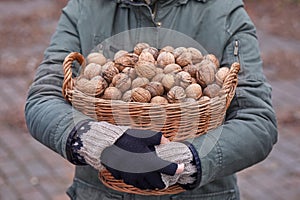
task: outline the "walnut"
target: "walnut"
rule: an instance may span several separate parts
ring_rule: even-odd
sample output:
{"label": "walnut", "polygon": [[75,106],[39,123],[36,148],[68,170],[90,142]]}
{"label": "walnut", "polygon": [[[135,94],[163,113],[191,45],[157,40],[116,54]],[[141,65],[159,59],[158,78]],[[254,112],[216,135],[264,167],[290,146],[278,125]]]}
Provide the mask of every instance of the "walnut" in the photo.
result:
{"label": "walnut", "polygon": [[179,56],[184,52],[187,52],[187,48],[183,47],[178,47],[174,49],[173,54],[175,58],[175,59]]}
{"label": "walnut", "polygon": [[220,92],[221,88],[220,86],[214,83],[212,84],[206,86],[208,87],[204,88],[203,93],[203,95],[207,96],[211,98],[218,96],[219,92]]}
{"label": "walnut", "polygon": [[180,65],[182,67],[186,66],[187,65],[192,64],[192,56],[190,52],[186,50],[186,51],[181,52],[181,54],[177,56],[176,61],[176,63]]}
{"label": "walnut", "polygon": [[214,55],[212,54],[208,54],[204,56],[204,59],[209,60],[214,63],[216,70],[218,69],[220,65],[219,62],[218,58]]}
{"label": "walnut", "polygon": [[214,82],[215,78],[215,66],[212,62],[207,60],[203,60],[200,64],[196,74],[196,79],[197,81],[203,88],[210,84]]}
{"label": "walnut", "polygon": [[199,100],[199,101],[206,102],[210,101],[211,98],[207,96],[205,96],[203,95]]}
{"label": "walnut", "polygon": [[142,43],[137,43],[134,48],[134,53],[138,55],[140,55],[142,51],[146,48],[150,47],[151,46],[147,43],[146,43],[140,42]]}
{"label": "walnut", "polygon": [[152,79],[151,81],[154,82],[162,82],[162,80],[165,75],[166,74],[161,73],[157,73]]}
{"label": "walnut", "polygon": [[151,95],[151,97],[158,96],[159,96],[163,95],[164,91],[164,89],[163,85],[159,82],[151,82],[145,86],[145,89],[149,91]]}
{"label": "walnut", "polygon": [[163,47],[159,52],[159,53],[166,52],[173,53],[174,49],[174,47],[168,45],[168,46]]}
{"label": "walnut", "polygon": [[192,82],[192,78],[190,74],[187,72],[183,71],[178,73],[175,75],[175,85],[176,85],[180,86],[184,88],[188,87],[191,83]]}
{"label": "walnut", "polygon": [[185,90],[186,96],[188,98],[192,98],[196,100],[198,100],[202,95],[202,89],[200,85],[198,84],[193,84],[189,85]]}
{"label": "walnut", "polygon": [[219,68],[219,69],[216,73],[215,75],[216,83],[221,86],[222,86],[225,79],[229,73],[229,68],[227,67],[221,67],[223,68]]}
{"label": "walnut", "polygon": [[155,63],[155,59],[153,55],[149,52],[145,51],[143,51],[139,56],[139,61],[144,61],[148,62]]}
{"label": "walnut", "polygon": [[102,99],[111,100],[120,100],[122,97],[122,93],[118,88],[114,87],[108,87],[104,92],[104,93],[101,97]]}
{"label": "walnut", "polygon": [[192,77],[191,80],[191,84],[197,83],[198,85],[196,78]]}
{"label": "walnut", "polygon": [[107,61],[105,57],[102,53],[96,52],[92,52],[94,53],[90,53],[87,57],[87,62],[90,63],[95,63],[101,65],[101,66],[105,64]]}
{"label": "walnut", "polygon": [[132,90],[129,90],[125,92],[122,97],[122,101],[127,102],[131,102],[132,101],[131,96]]}
{"label": "walnut", "polygon": [[109,83],[111,83],[112,80],[115,75],[119,73],[119,71],[115,66],[114,62],[110,61],[108,62],[104,65],[102,67],[102,75],[105,80]]}
{"label": "walnut", "polygon": [[118,73],[120,74],[115,75],[112,80],[112,86],[113,86],[119,89],[122,93],[128,90],[131,86],[131,79],[128,75],[123,73]]}
{"label": "walnut", "polygon": [[188,64],[190,65],[185,65],[187,66],[183,67],[183,71],[184,71],[188,72],[191,76],[191,77],[195,78],[196,77],[196,73],[198,69],[197,65],[192,64]]}
{"label": "walnut", "polygon": [[139,102],[146,103],[150,102],[151,98],[151,95],[149,91],[143,88],[139,87],[132,89],[131,98],[133,102]]}
{"label": "walnut", "polygon": [[164,97],[160,96],[156,96],[152,98],[150,102],[156,104],[168,104],[168,100]]}
{"label": "walnut", "polygon": [[175,75],[171,74],[167,74],[164,76],[163,77],[161,81],[166,91],[169,91],[175,84]]}
{"label": "walnut", "polygon": [[133,53],[128,53],[123,55],[119,57],[118,57],[114,60],[115,64],[115,66],[120,70],[118,71],[122,71],[125,67],[134,67],[134,66],[137,62],[139,57],[138,56],[137,54]]}
{"label": "walnut", "polygon": [[107,83],[101,76],[96,76],[89,80],[87,79],[82,77],[82,78],[77,79],[75,83],[75,87],[82,92],[90,96],[97,96],[101,95],[106,88],[108,84]]}
{"label": "walnut", "polygon": [[156,74],[163,74],[164,73],[164,69],[157,67],[156,70]]}
{"label": "walnut", "polygon": [[91,63],[87,65],[84,69],[83,73],[84,77],[88,78],[86,79],[91,79],[96,76],[101,75],[102,68],[101,65],[95,63]]}
{"label": "walnut", "polygon": [[123,50],[119,50],[119,51],[115,53],[114,57],[114,61],[115,60],[122,56],[129,53],[128,52],[128,51]]}
{"label": "walnut", "polygon": [[190,47],[186,49],[190,52],[190,53],[192,57],[191,60],[192,58],[192,63],[195,64],[199,63],[203,60],[203,56],[201,52],[197,49],[192,47]]}
{"label": "walnut", "polygon": [[134,68],[128,67],[127,67],[123,69],[122,73],[124,73],[128,75],[131,79],[132,80],[134,80],[137,76],[137,75]]}
{"label": "walnut", "polygon": [[182,69],[180,65],[173,63],[171,64],[169,64],[166,66],[165,67],[163,70],[163,73],[167,74],[169,73],[173,73],[175,74],[181,71],[182,71]]}
{"label": "walnut", "polygon": [[149,82],[149,80],[147,78],[143,77],[138,77],[132,81],[132,89],[134,88],[141,87],[145,87]]}
{"label": "walnut", "polygon": [[162,52],[158,55],[157,60],[157,65],[162,68],[163,68],[169,64],[175,63],[175,59],[173,54],[169,52]]}
{"label": "walnut", "polygon": [[152,54],[155,60],[157,59],[159,53],[158,49],[157,49],[154,47],[149,47],[144,49],[143,48],[143,52],[148,52]]}
{"label": "walnut", "polygon": [[196,102],[196,99],[192,98],[185,98],[183,101],[183,102],[192,103]]}
{"label": "walnut", "polygon": [[175,86],[170,89],[170,90],[167,94],[167,98],[170,103],[178,103],[184,101],[184,100],[186,97],[185,91],[184,88],[183,88],[179,86]]}
{"label": "walnut", "polygon": [[150,79],[154,77],[156,74],[156,67],[153,63],[144,61],[139,61],[135,66],[135,70],[138,76],[143,77]]}

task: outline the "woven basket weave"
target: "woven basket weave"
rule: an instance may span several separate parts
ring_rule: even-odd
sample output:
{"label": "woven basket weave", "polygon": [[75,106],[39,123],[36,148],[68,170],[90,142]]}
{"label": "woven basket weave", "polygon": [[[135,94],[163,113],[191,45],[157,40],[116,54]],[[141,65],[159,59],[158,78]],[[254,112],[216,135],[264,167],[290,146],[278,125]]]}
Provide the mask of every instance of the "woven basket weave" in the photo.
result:
{"label": "woven basket weave", "polygon": [[[189,138],[193,138],[204,134],[208,131],[220,126],[223,122],[226,111],[234,95],[237,84],[237,76],[240,66],[237,62],[231,65],[229,73],[225,79],[221,90],[219,96],[209,99],[198,100],[198,102],[165,104],[160,105],[148,103],[129,102],[105,100],[100,98],[89,96],[81,92],[74,86],[75,80],[72,76],[72,67],[75,60],[84,68],[85,66],[85,59],[80,53],[72,52],[65,59],[63,64],[64,74],[64,79],[62,88],[62,92],[65,99],[71,103],[73,107],[85,114],[99,121],[106,121],[113,124],[130,126],[134,128],[148,129],[160,131],[171,141],[181,141]],[[115,180],[107,170],[99,172],[99,179],[107,186],[115,190],[130,193],[145,195],[153,195],[174,194],[179,193],[185,190],[178,185],[174,185],[164,190],[142,190],[126,184],[121,180]]]}

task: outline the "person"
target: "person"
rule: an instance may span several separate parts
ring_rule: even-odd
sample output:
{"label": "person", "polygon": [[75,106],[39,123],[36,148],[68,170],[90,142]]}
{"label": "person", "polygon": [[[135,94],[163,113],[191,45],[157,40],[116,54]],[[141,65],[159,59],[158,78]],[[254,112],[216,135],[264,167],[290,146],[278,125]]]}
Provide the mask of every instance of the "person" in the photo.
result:
{"label": "person", "polygon": [[[33,82],[29,90],[25,110],[26,121],[29,131],[33,137],[77,166],[72,185],[67,192],[71,199],[226,199],[239,199],[240,195],[237,183],[236,173],[253,165],[265,159],[268,155],[277,141],[277,124],[271,98],[271,88],[263,74],[262,63],[255,27],[246,11],[242,0],[84,0],[70,0],[62,11],[56,31],[51,39],[51,43],[44,53],[44,59],[38,68]],[[206,135],[195,138],[191,141],[179,142],[171,142],[165,139],[160,132],[141,130],[128,127],[115,125],[102,121],[98,122],[75,109],[62,97],[62,85],[64,77],[62,65],[65,58],[70,52],[79,52],[86,57],[96,45],[108,38],[121,32],[142,27],[164,28],[177,31],[189,36],[199,43],[210,53],[214,54],[220,61],[221,66],[229,66],[234,62],[239,62],[241,67],[238,77],[238,83],[234,97],[227,111],[224,123],[217,128],[209,131]],[[142,189],[165,188],[175,182],[182,185],[187,191],[178,194],[155,196],[137,195],[115,191],[104,186],[98,178],[98,171],[106,167],[115,177]],[[79,73],[79,67],[75,65],[74,74]],[[137,136],[143,131],[146,137],[141,138]]]}

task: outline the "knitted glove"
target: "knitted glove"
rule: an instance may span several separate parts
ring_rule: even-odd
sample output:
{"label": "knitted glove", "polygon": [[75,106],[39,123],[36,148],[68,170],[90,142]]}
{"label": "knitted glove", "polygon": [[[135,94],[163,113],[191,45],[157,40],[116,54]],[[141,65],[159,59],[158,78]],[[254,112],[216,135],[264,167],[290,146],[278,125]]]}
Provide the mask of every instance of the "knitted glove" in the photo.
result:
{"label": "knitted glove", "polygon": [[114,145],[107,148],[102,152],[101,159],[102,163],[112,174],[116,179],[122,179],[126,183],[142,189],[153,189],[157,188],[161,189],[166,187],[162,179],[160,174],[172,176],[176,173],[178,166],[177,164],[172,162],[166,161],[160,158],[155,154],[155,150],[154,146],[161,144],[162,133],[145,130],[138,130],[128,129],[115,143]]}
{"label": "knitted glove", "polygon": [[[70,141],[69,144],[71,151],[68,155],[68,159],[72,161],[74,164],[78,164],[78,160],[82,162],[79,164],[88,164],[98,170],[102,170],[103,168],[100,158],[102,152],[106,147],[110,146],[115,143],[115,142],[129,127],[122,126],[118,126],[105,122],[87,121],[80,123],[77,127],[73,129],[68,140]],[[76,157],[73,155],[77,155]]]}
{"label": "knitted glove", "polygon": [[164,184],[168,187],[176,183],[180,184],[186,189],[192,189],[196,187],[200,184],[201,178],[201,164],[197,152],[194,148],[192,144],[188,143],[174,142],[170,142],[168,143],[160,145],[155,147],[157,155],[161,158],[168,161],[176,163],[184,163],[184,170],[182,173],[172,176],[164,174],[161,174]]}

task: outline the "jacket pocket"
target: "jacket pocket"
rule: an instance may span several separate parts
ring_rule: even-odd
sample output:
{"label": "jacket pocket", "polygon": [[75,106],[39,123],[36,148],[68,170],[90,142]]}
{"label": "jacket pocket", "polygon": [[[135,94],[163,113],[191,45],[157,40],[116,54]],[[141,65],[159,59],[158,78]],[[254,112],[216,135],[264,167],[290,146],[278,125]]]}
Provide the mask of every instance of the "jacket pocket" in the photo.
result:
{"label": "jacket pocket", "polygon": [[235,190],[225,190],[227,191],[218,192],[203,194],[192,194],[176,195],[170,198],[173,200],[236,200],[237,198],[235,192]]}

